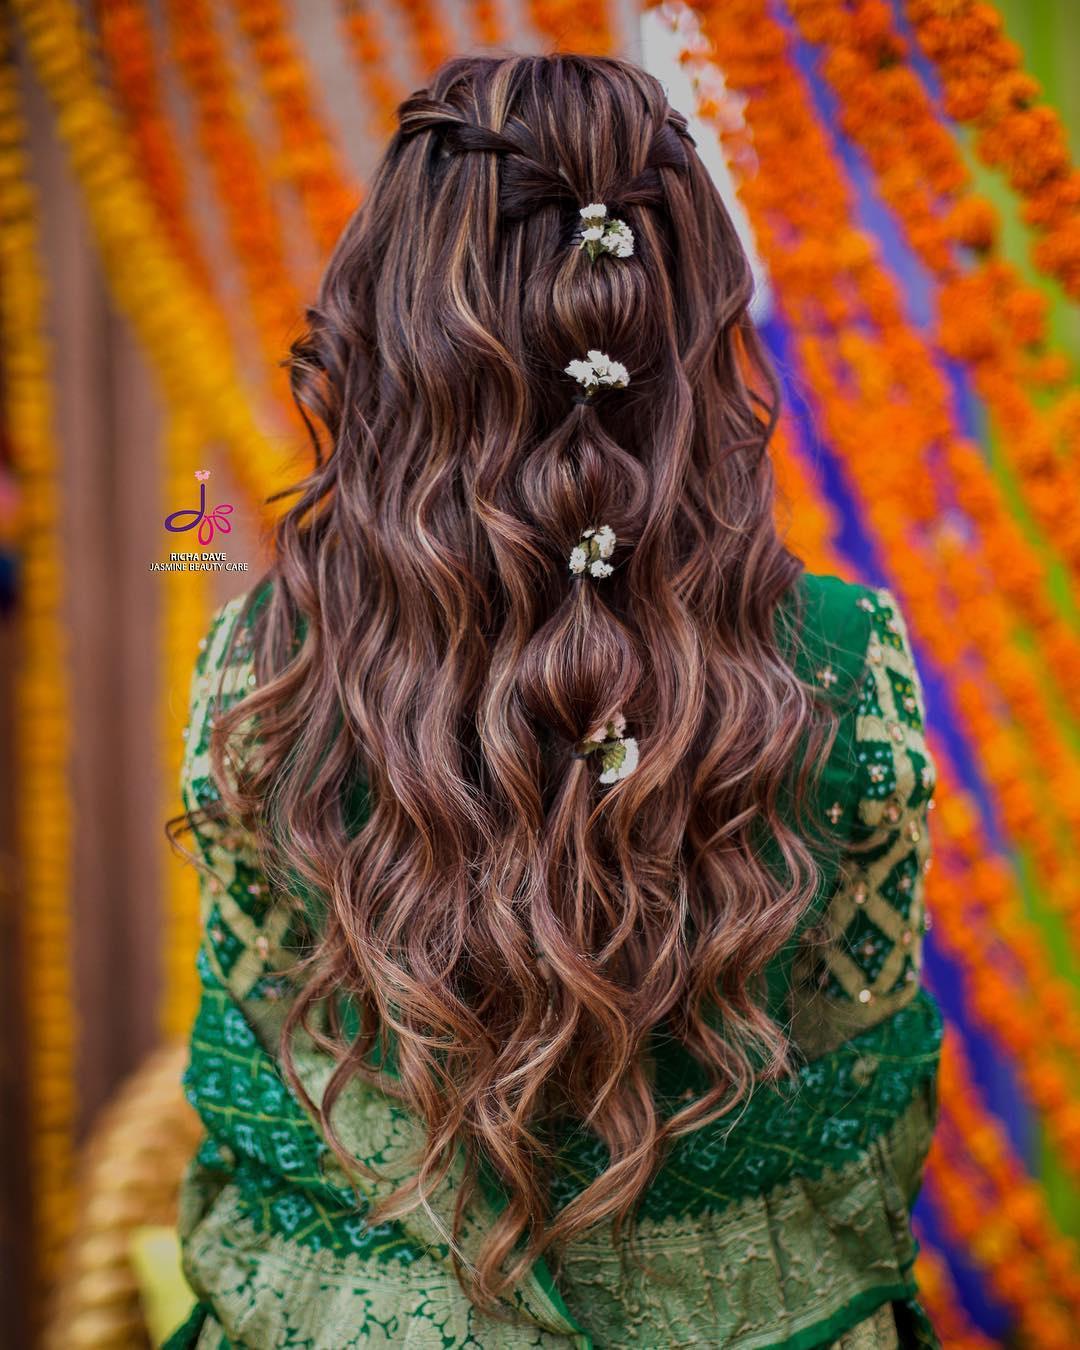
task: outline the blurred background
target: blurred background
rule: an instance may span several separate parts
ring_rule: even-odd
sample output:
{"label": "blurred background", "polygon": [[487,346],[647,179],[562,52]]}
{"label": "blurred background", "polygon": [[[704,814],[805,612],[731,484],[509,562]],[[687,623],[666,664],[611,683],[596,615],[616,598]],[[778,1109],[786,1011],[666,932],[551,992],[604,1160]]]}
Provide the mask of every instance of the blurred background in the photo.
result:
{"label": "blurred background", "polygon": [[924,679],[939,771],[927,978],[950,1019],[941,1074],[941,1120],[915,1217],[924,1300],[947,1347],[1080,1345],[1080,393],[1076,381],[1080,285],[1080,4],[1057,0],[712,0],[655,6],[607,0],[12,0],[0,9],[0,961],[0,1283],[5,1345],[142,1346],[172,1310],[159,1305],[177,1180],[198,1133],[178,1082],[195,996],[195,876],[169,852],[162,824],[174,811],[190,666],[213,607],[247,586],[262,567],[268,495],[300,472],[306,454],[279,365],[339,230],[359,202],[402,99],[448,55],[471,50],[575,50],[636,58],[664,82],[732,209],[760,278],[755,313],[784,379],[788,410],[775,448],[783,527],[809,567],[893,588],[908,618]]}

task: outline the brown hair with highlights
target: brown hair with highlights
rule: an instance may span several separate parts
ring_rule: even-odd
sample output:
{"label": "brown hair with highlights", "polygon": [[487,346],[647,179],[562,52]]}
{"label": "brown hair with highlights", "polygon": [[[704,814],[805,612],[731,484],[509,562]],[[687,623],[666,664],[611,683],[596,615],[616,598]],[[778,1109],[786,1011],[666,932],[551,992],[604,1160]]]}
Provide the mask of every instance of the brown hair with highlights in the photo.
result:
{"label": "brown hair with highlights", "polygon": [[[755,1084],[791,1074],[796,1053],[764,1005],[764,972],[806,913],[820,874],[807,832],[783,805],[809,803],[811,782],[835,736],[835,718],[792,668],[798,623],[777,622],[802,566],[777,537],[769,443],[778,411],[777,383],[748,314],[753,277],[733,224],[685,126],[656,79],[626,60],[562,55],[454,58],[404,103],[367,197],[340,238],[291,359],[293,388],[315,443],[316,463],[277,526],[272,592],[255,625],[257,688],[219,720],[211,749],[225,809],[256,831],[278,883],[299,879],[323,904],[280,1052],[292,1085],[291,1033],[346,995],[361,1025],[351,1039],[333,1017],[318,1034],[339,1060],[321,1107],[326,1136],[348,1162],[327,1118],[346,1083],[359,1074],[396,1095],[426,1125],[426,1152],[417,1173],[370,1217],[373,1222],[407,1214],[464,1148],[467,1203],[483,1157],[509,1196],[473,1268],[456,1267],[463,1289],[490,1310],[533,1260],[604,1220],[617,1240],[672,1140],[733,1110]],[[551,1127],[565,1115],[588,1125],[610,1150],[610,1167],[556,1214],[547,1201]],[[651,1092],[650,1035],[663,1024],[712,1074],[709,1092],[663,1119]],[[574,758],[575,743],[621,710],[641,749],[636,769],[612,785],[598,784],[595,758]],[[633,256],[591,258],[578,244],[580,206],[602,201],[635,232]],[[629,368],[629,385],[579,402],[565,365],[597,347]],[[616,531],[612,576],[574,580],[566,560],[584,529],[604,522]],[[357,829],[346,805],[357,783],[367,784],[371,814]],[[389,1081],[370,1060],[391,1036],[398,1076]],[[241,733],[253,714],[258,741]]]}

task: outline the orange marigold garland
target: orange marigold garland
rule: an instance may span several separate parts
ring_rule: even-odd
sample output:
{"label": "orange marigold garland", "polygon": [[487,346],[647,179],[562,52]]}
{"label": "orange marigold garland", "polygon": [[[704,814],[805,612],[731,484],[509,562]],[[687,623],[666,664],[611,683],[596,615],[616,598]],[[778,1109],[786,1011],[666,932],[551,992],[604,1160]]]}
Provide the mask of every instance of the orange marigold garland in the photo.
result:
{"label": "orange marigold garland", "polygon": [[[158,214],[160,228],[168,237],[179,260],[186,265],[192,280],[200,285],[218,323],[222,345],[236,350],[237,335],[232,332],[215,290],[215,281],[200,248],[197,228],[191,214],[182,157],[169,119],[163,108],[161,90],[156,69],[150,20],[143,0],[98,0],[99,35],[110,78],[131,137],[135,161]],[[285,419],[293,416],[291,405],[280,404]]]}
{"label": "orange marigold garland", "polygon": [[[798,556],[820,571],[846,576],[849,570],[832,544],[839,530],[836,508],[823,491],[816,468],[800,442],[797,425],[783,406],[769,445],[769,458],[774,474],[777,526],[787,546]],[[741,341],[736,334],[737,356],[743,379],[752,388],[756,373]],[[767,391],[757,390],[764,397]]]}
{"label": "orange marigold garland", "polygon": [[[883,199],[893,208],[908,240],[938,286],[939,338],[944,352],[965,362],[1002,432],[1002,444],[1029,508],[1080,582],[1080,516],[1072,507],[1080,497],[1080,468],[1075,460],[1056,454],[1053,420],[1042,417],[1024,386],[1023,352],[1035,348],[1044,356],[1046,299],[992,251],[997,225],[982,221],[981,237],[958,240],[955,230],[972,224],[971,204],[964,193],[970,179],[963,158],[915,71],[906,62],[907,44],[895,28],[892,7],[883,0],[789,0],[789,7],[804,37],[823,46],[822,72],[839,97],[841,128],[867,156]],[[965,268],[956,251],[957,241],[976,248],[977,264]],[[1063,375],[1069,371],[1063,357],[1057,362]]]}
{"label": "orange marigold garland", "polygon": [[933,63],[943,86],[946,112],[955,120],[973,125],[977,129],[976,151],[987,164],[1004,170],[1011,185],[1024,200],[1023,218],[1043,235],[1032,251],[1037,268],[1058,280],[1070,296],[1080,298],[1080,173],[1071,166],[1067,137],[1060,118],[1052,108],[1037,102],[1041,90],[1037,82],[1023,71],[1021,50],[1004,32],[1001,16],[992,5],[975,0],[907,0],[906,12],[920,46]]}
{"label": "orange marigold garland", "polygon": [[950,1271],[943,1255],[929,1246],[916,1221],[913,1229],[920,1248],[915,1265],[915,1273],[919,1291],[919,1297],[942,1344],[952,1350],[996,1350],[997,1343],[992,1341],[974,1326],[964,1311]]}
{"label": "orange marigold garland", "polygon": [[339,12],[347,43],[362,84],[365,97],[372,107],[375,135],[380,138],[390,135],[396,127],[396,109],[408,92],[396,79],[388,68],[388,52],[382,32],[380,12],[366,0],[339,0]]}
{"label": "orange marigold garland", "polygon": [[819,487],[814,470],[803,450],[794,444],[794,432],[787,419],[781,417],[769,448],[777,486],[780,524],[787,546],[801,558],[814,559],[816,569],[838,575],[845,575],[846,569],[832,545],[838,531],[835,508]]}
{"label": "orange marigold garland", "polygon": [[[977,447],[954,433],[948,389],[921,339],[902,318],[895,284],[877,263],[873,242],[852,226],[846,183],[827,146],[787,51],[787,37],[762,0],[697,5],[710,50],[722,50],[728,85],[748,94],[746,134],[720,119],[722,135],[733,151],[742,194],[789,317],[804,371],[822,405],[826,429],[859,492],[869,524],[895,568],[897,593],[949,678],[965,670],[986,673],[974,686],[978,704],[960,708],[976,733],[1000,722],[1000,713],[988,696],[1004,666],[1009,672],[1010,711],[1028,731],[1032,750],[1054,762],[1046,766],[1061,779],[1060,736],[1051,737],[1057,749],[1045,749],[1046,704],[1041,666],[1014,641],[1002,649],[983,649],[958,627],[937,594],[935,535],[942,527],[942,505],[930,464],[943,458],[982,517],[998,498]],[[1032,620],[1060,646],[1076,641],[1046,597],[1044,571],[1003,509],[995,521],[1008,550],[997,540],[982,549],[984,529],[966,539],[968,549],[995,561],[991,577],[980,570],[954,602],[959,609],[980,599],[984,608],[1006,604],[994,580],[1000,579],[1019,619]],[[993,782],[1014,797],[1017,772],[1033,801],[1026,820],[1060,810],[1019,752]],[[904,453],[866,454],[866,445],[904,446]],[[688,44],[687,59],[699,62],[702,53]]]}
{"label": "orange marigold garland", "polygon": [[990,1278],[995,1293],[1015,1312],[1026,1345],[1049,1349],[1071,1350],[1080,1313],[1080,1253],[1074,1240],[1061,1234],[1050,1215],[1043,1190],[1024,1170],[1009,1145],[1002,1126],[984,1107],[957,1033],[948,1026],[942,1049],[940,1077],[942,1107],[924,1174],[948,1231]]}
{"label": "orange marigold garland", "polygon": [[549,40],[554,49],[596,55],[606,55],[615,50],[618,44],[612,26],[614,7],[608,0],[599,0],[593,4],[583,4],[575,0],[529,0],[528,13],[536,29]]}
{"label": "orange marigold garland", "polygon": [[471,7],[472,27],[476,42],[485,46],[498,46],[506,41],[505,29],[498,5],[492,0],[472,0]]}
{"label": "orange marigold garland", "polygon": [[[172,819],[183,810],[179,789],[191,674],[200,640],[208,629],[211,609],[210,573],[182,572],[161,574],[162,597],[159,630],[159,759],[163,776],[161,819]],[[199,979],[195,963],[200,929],[198,872],[162,840],[163,920],[160,941],[163,990],[158,1013],[162,1033],[170,1037],[182,1037],[190,1031],[198,1005]],[[163,516],[192,497],[196,471],[204,471],[206,439],[189,410],[173,409],[166,432],[163,481]]]}
{"label": "orange marigold garland", "polygon": [[265,92],[271,104],[283,151],[285,176],[294,184],[311,231],[322,257],[328,256],[359,199],[359,188],[351,182],[322,114],[316,109],[305,62],[287,26],[285,6],[278,0],[232,0],[240,26],[249,39]]}
{"label": "orange marigold garland", "polygon": [[456,44],[448,32],[446,23],[435,6],[427,0],[399,0],[399,7],[403,14],[411,40],[414,57],[425,80],[443,62],[453,54]]}
{"label": "orange marigold garland", "polygon": [[164,11],[168,22],[172,48],[193,103],[197,139],[220,200],[234,253],[242,269],[263,355],[275,375],[274,393],[288,406],[287,384],[280,366],[292,334],[299,328],[302,317],[302,299],[289,279],[289,267],[279,219],[257,145],[241,117],[233,78],[208,0],[166,0]]}
{"label": "orange marigold garland", "polygon": [[1026,915],[1007,863],[992,852],[979,826],[976,808],[955,782],[944,748],[935,741],[933,747],[942,786],[934,829],[936,861],[928,892],[942,950],[960,970],[965,1001],[974,1017],[1004,1045],[1014,1059],[1025,1091],[1046,1122],[1048,1133],[1060,1149],[1063,1162],[1074,1176],[1080,1177],[1080,1105],[1077,1101],[1077,1066],[1080,1061],[1080,1022],[1073,987],[1050,970],[1043,936]]}
{"label": "orange marigold garland", "polygon": [[13,0],[12,8],[22,29],[28,53],[44,90],[56,110],[57,124],[83,193],[107,278],[119,307],[130,316],[160,378],[168,401],[196,411],[205,429],[228,447],[241,482],[257,502],[295,481],[295,471],[278,449],[270,446],[260,433],[246,389],[238,380],[212,310],[174,254],[129,154],[129,143],[98,83],[84,26],[75,0]]}
{"label": "orange marigold garland", "polygon": [[208,296],[214,292],[212,277],[189,216],[187,191],[183,165],[169,116],[163,108],[151,27],[143,0],[98,0],[95,7],[102,49],[110,78],[132,137],[134,154],[148,190],[157,207],[163,229],[167,232],[175,251]]}
{"label": "orange marigold garland", "polygon": [[[895,465],[905,488],[887,507],[929,528],[940,517],[942,504],[927,467],[931,452],[946,454],[956,489],[967,495],[960,505],[994,530],[981,529],[972,546],[981,548],[984,535],[1001,536],[1002,547],[991,555],[1002,592],[1044,641],[1069,642],[1068,630],[1047,598],[1045,570],[1016,526],[986,468],[978,447],[957,435],[950,410],[951,394],[924,340],[904,318],[895,282],[878,261],[874,240],[854,227],[849,188],[808,100],[808,94],[787,53],[787,36],[762,0],[738,0],[726,5],[708,0],[693,7],[701,21],[698,49],[689,40],[683,59],[694,65],[722,50],[728,84],[749,96],[746,128],[732,128],[707,96],[702,112],[717,123],[741,181],[740,190],[804,351],[811,343],[824,361],[837,363],[838,378],[858,378],[865,403],[886,404],[884,424],[904,418],[882,444],[904,446],[905,462]],[[913,461],[923,472],[911,473]]]}
{"label": "orange marigold garland", "polygon": [[26,1012],[28,1167],[35,1225],[32,1235],[35,1277],[47,1284],[57,1275],[75,1207],[74,1167],[76,1018],[74,1009],[70,907],[72,814],[68,777],[71,722],[67,642],[64,618],[59,472],[61,455],[53,425],[51,352],[47,337],[45,281],[38,235],[39,204],[30,171],[18,76],[7,23],[0,15],[0,339],[2,343],[3,410],[21,497],[17,522],[20,570],[18,665],[14,677],[17,828],[21,925],[21,966]]}

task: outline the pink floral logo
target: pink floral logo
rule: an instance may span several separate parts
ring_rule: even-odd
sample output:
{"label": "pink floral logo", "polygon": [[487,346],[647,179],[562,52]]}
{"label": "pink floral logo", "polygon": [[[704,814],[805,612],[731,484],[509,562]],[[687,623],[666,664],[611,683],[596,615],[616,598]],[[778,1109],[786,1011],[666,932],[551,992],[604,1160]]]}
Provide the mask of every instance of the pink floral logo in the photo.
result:
{"label": "pink floral logo", "polygon": [[229,518],[234,508],[230,503],[222,503],[208,511],[206,503],[206,483],[210,476],[210,470],[197,470],[194,475],[199,484],[200,505],[198,509],[182,509],[172,513],[164,519],[164,527],[171,532],[185,532],[197,528],[197,538],[200,545],[205,547],[212,543],[216,531],[225,534],[232,532]]}

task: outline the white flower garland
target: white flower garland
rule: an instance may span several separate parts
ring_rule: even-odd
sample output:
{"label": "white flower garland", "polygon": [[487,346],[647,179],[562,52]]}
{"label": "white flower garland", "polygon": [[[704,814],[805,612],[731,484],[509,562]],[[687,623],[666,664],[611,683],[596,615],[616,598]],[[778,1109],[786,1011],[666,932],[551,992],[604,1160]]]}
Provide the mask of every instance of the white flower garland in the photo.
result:
{"label": "white flower garland", "polygon": [[579,247],[587,250],[591,259],[595,261],[603,252],[619,258],[630,257],[634,251],[634,236],[629,226],[621,219],[607,219],[607,206],[602,203],[591,203],[580,209],[583,225]]}
{"label": "white flower garland", "polygon": [[629,378],[627,368],[597,349],[589,349],[586,360],[572,360],[565,368],[565,373],[572,376],[584,387],[587,397],[603,386],[622,388],[628,386]]}
{"label": "white flower garland", "polygon": [[579,743],[577,754],[581,758],[600,750],[602,769],[598,779],[602,783],[609,784],[627,777],[637,767],[639,756],[638,744],[634,737],[625,736],[626,721],[621,711],[602,727],[595,730],[586,739]]}
{"label": "white flower garland", "polygon": [[603,525],[598,528],[590,528],[584,531],[580,543],[572,549],[569,559],[569,570],[578,575],[587,573],[594,577],[601,578],[610,575],[613,569],[611,565],[604,560],[610,557],[616,544],[616,537],[610,525]]}

